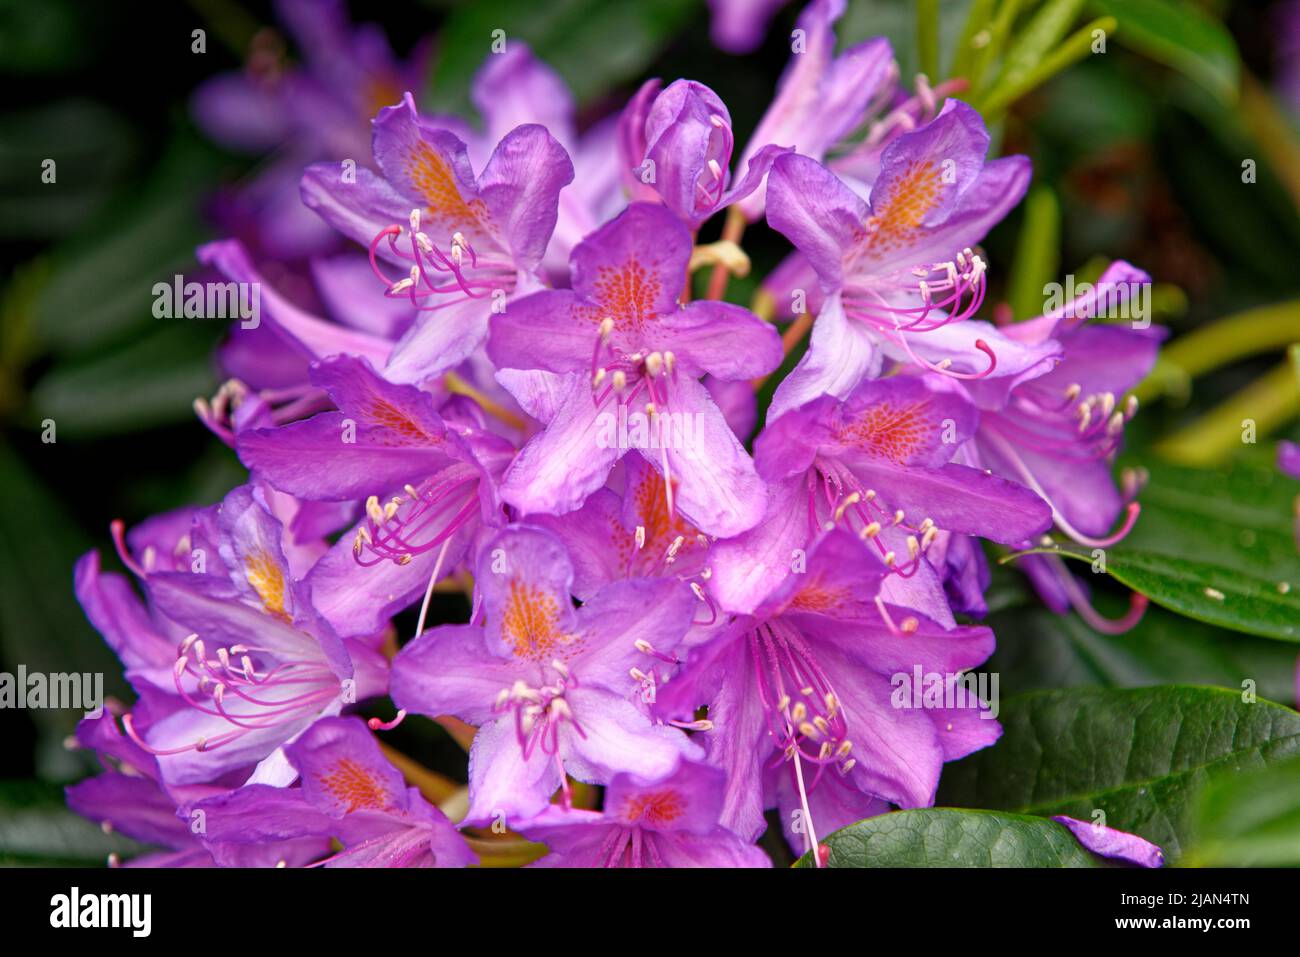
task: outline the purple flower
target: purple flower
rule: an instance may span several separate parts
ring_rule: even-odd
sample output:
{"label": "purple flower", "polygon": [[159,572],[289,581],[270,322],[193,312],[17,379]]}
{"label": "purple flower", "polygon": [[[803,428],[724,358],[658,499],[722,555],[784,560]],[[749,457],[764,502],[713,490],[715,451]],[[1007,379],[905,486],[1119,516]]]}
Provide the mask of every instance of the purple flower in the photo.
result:
{"label": "purple flower", "polygon": [[899,674],[910,680],[916,668],[925,674],[955,675],[982,663],[993,650],[993,635],[987,628],[942,626],[878,596],[886,566],[856,537],[838,529],[823,537],[807,554],[802,572],[790,576],[750,615],[738,617],[714,639],[691,649],[682,671],[658,692],[655,711],[666,716],[692,717],[699,706],[707,705],[711,729],[699,737],[706,742],[709,762],[726,770],[727,780],[721,823],[743,837],[755,838],[764,828],[764,767],[780,765],[803,797],[817,790],[827,776],[839,776],[858,793],[834,792],[829,803],[842,806],[847,795],[854,798],[857,818],[879,812],[881,800],[908,808],[932,804],[942,764],[993,743],[1001,733],[996,721],[980,719],[977,707],[914,707],[894,700]]}
{"label": "purple flower", "polygon": [[[477,177],[471,166],[465,141],[419,116],[409,92],[401,104],[381,110],[374,120],[373,153],[379,174],[357,167],[354,182],[346,181],[337,163],[309,166],[302,180],[303,201],[344,234],[370,247],[371,262],[392,297],[402,296],[425,313],[395,347],[383,371],[394,382],[420,382],[456,366],[474,352],[487,333],[487,317],[515,296],[539,287],[536,275],[556,223],[560,190],[573,179],[573,166],[563,147],[540,125],[517,126],[502,139]],[[400,265],[407,273],[394,279],[384,274],[375,257]]]}
{"label": "purple flower", "polygon": [[[160,779],[157,759],[120,733],[113,715],[105,713],[102,717],[80,721],[76,734],[77,745],[95,751],[107,770],[66,789],[67,802],[72,811],[135,840],[161,848],[124,863],[131,867],[209,867],[215,864],[213,853],[196,837],[189,820],[177,806],[224,792],[223,787],[207,784],[168,787]],[[274,866],[283,862],[297,867],[327,852],[328,841],[317,838],[301,838],[220,849],[225,861],[234,866]],[[110,866],[120,863],[114,858],[110,858]]]}
{"label": "purple flower", "polygon": [[976,439],[980,461],[1002,475],[1030,486],[1052,506],[1055,523],[1080,543],[1105,547],[1124,535],[1136,517],[1137,505],[1131,503],[1126,526],[1113,536],[1109,532],[1124,506],[1111,474],[1111,463],[1121,444],[1124,424],[1136,413],[1136,399],[1121,404],[1119,399],[1151,371],[1161,337],[1159,329],[1144,330],[1113,324],[1085,324],[1089,318],[1099,318],[1136,299],[1151,277],[1123,261],[1114,263],[1088,291],[1044,316],[1002,328],[1005,336],[1030,347],[1054,341],[1060,344],[1061,360],[1045,373],[968,384],[971,396],[984,409]]}
{"label": "purple flower", "polygon": [[244,71],[217,75],[200,86],[190,101],[196,124],[216,141],[229,148],[245,152],[280,152],[249,185],[220,199],[219,219],[261,252],[279,259],[326,251],[337,245],[337,236],[300,204],[296,187],[303,167],[312,161],[350,157],[359,161],[366,153],[366,124],[379,108],[398,102],[403,90],[418,88],[427,74],[429,43],[418,44],[407,64],[398,61],[378,26],[352,27],[343,0],[279,0],[276,11],[301,52],[302,66],[286,68],[273,44],[255,42]]}
{"label": "purple flower", "polygon": [[255,784],[192,803],[186,808],[187,816],[202,815],[204,840],[219,864],[235,864],[244,848],[306,838],[334,838],[344,846],[340,852],[315,862],[316,867],[466,867],[478,861],[458,831],[437,808],[427,802],[416,788],[407,788],[400,772],[384,758],[376,741],[359,719],[325,718],[314,723],[286,752],[302,783],[298,788],[279,788]]}
{"label": "purple flower", "polygon": [[1292,478],[1300,479],[1300,445],[1287,441],[1281,441],[1278,445],[1278,469]]}
{"label": "purple flower", "polygon": [[915,377],[899,376],[862,382],[843,401],[826,395],[776,418],[755,441],[755,459],[760,475],[770,483],[768,518],[756,528],[711,549],[712,591],[725,609],[749,612],[789,573],[793,551],[807,547],[825,528],[841,525],[865,540],[891,573],[882,588],[887,599],[917,609],[943,624],[953,623],[938,568],[929,561],[929,549],[946,533],[977,535],[1008,543],[1022,542],[1050,526],[1050,510],[1034,493],[1020,485],[953,461],[960,448],[974,435],[979,418],[975,407],[942,382],[933,387]]}
{"label": "purple flower", "polygon": [[771,867],[767,855],[718,824],[725,782],[721,769],[683,759],[672,773],[656,781],[625,773],[617,775],[606,786],[602,813],[551,806],[519,829],[527,838],[547,844],[551,851],[531,867]]}
{"label": "purple flower", "polygon": [[633,194],[639,198],[658,198],[694,232],[718,211],[744,199],[759,187],[776,157],[790,150],[774,145],[766,145],[748,157],[743,178],[728,190],[734,141],[729,111],[718,96],[708,87],[692,80],[678,80],[649,100],[647,95],[657,89],[657,80],[646,84],[625,113],[622,143],[630,153],[622,158],[638,182],[633,182]]}
{"label": "purple flower", "polygon": [[707,560],[713,540],[687,521],[679,511],[670,513],[663,492],[662,480],[656,471],[641,457],[624,458],[620,476],[610,477],[621,490],[608,487],[596,491],[577,511],[561,516],[536,515],[529,521],[546,528],[563,541],[575,567],[574,594],[584,601],[606,584],[624,579],[670,577],[701,586],[701,594],[707,602]]}
{"label": "purple flower", "polygon": [[[1062,359],[1048,371],[1031,370],[1020,376],[963,383],[963,387],[982,410],[971,454],[972,462],[1029,487],[1051,507],[1054,524],[1075,541],[1093,548],[1103,548],[1122,540],[1136,523],[1140,510],[1136,483],[1120,491],[1112,476],[1113,462],[1122,442],[1124,426],[1138,410],[1136,397],[1120,398],[1147,375],[1154,363],[1164,329],[1086,322],[1141,307],[1143,289],[1149,286],[1150,276],[1125,262],[1117,261],[1086,291],[1037,318],[1003,327],[1005,336],[1032,349],[1056,342]],[[1129,613],[1117,620],[1103,619],[1089,604],[1085,586],[1077,581],[1058,557],[1027,556],[1019,562],[1049,606],[1061,614],[1072,606],[1097,630],[1109,633],[1125,632],[1139,620],[1148,602],[1135,592]]]}
{"label": "purple flower", "polygon": [[1165,859],[1162,851],[1158,846],[1136,835],[1091,822],[1086,822],[1057,814],[1050,819],[1065,826],[1086,849],[1100,856],[1147,868],[1158,868],[1163,866]]}
{"label": "purple flower", "polygon": [[[569,513],[603,485],[614,463],[633,447],[661,472],[671,505],[708,534],[729,535],[752,526],[761,518],[765,492],[750,460],[698,378],[707,373],[724,380],[747,379],[772,370],[781,360],[780,340],[773,328],[739,306],[709,300],[680,304],[692,243],[686,227],[664,207],[637,203],[582,242],[572,253],[572,290],[547,290],[515,302],[493,318],[487,354],[499,368],[538,369],[566,375],[560,400],[544,432],[525,446],[505,477],[501,496],[522,513]],[[631,414],[643,415],[650,428],[628,430],[623,425]],[[663,440],[665,423],[680,431],[683,441]]]}
{"label": "purple flower", "polygon": [[252,773],[249,780],[288,784],[295,774],[284,760],[282,747],[317,718],[384,690],[384,661],[366,643],[341,640],[312,604],[304,587],[294,576],[283,547],[284,529],[255,490],[243,485],[230,493],[218,508],[193,512],[190,531],[178,539],[160,529],[161,552],[178,570],[142,567],[123,549],[123,560],[141,577],[150,603],[146,612],[123,577],[100,575],[97,554],[84,555],[77,568],[77,595],[91,620],[123,660],[141,701],[122,721],[132,740],[157,757],[161,778],[170,785],[210,781],[228,772]]}
{"label": "purple flower", "polygon": [[[800,15],[792,39],[792,56],[778,84],[776,95],[756,128],[737,166],[748,169],[769,143],[793,146],[801,155],[821,161],[829,149],[861,125],[882,96],[891,92],[897,73],[890,44],[885,38],[874,38],[855,45],[836,55],[834,24],[844,13],[847,0],[812,0]],[[763,216],[766,190],[762,187],[740,200],[740,207],[750,222]]]}
{"label": "purple flower", "polygon": [[1054,360],[1053,344],[1028,347],[1007,338],[986,323],[970,320],[984,300],[986,264],[970,248],[1018,202],[1029,182],[1029,162],[1022,156],[984,162],[989,137],[977,113],[966,104],[950,100],[936,119],[919,130],[899,136],[887,149],[868,204],[818,162],[797,154],[778,157],[769,176],[768,223],[789,238],[817,272],[826,295],[805,357],[777,390],[768,418],[824,394],[843,398],[860,380],[881,374],[886,358],[964,380],[1027,374],[1027,370],[1048,368]]}
{"label": "purple flower", "polygon": [[542,529],[516,526],[504,530],[482,548],[476,571],[476,624],[436,627],[405,646],[394,661],[391,694],[398,708],[431,716],[450,714],[478,727],[470,754],[470,806],[465,822],[476,825],[500,819],[528,819],[542,811],[567,774],[584,781],[604,783],[622,771],[658,779],[671,771],[680,756],[698,752],[678,729],[653,723],[633,701],[642,685],[631,673],[666,659],[690,626],[697,602],[689,589],[678,581],[641,579],[608,585],[575,610],[571,599],[572,567],[560,541]]}
{"label": "purple flower", "polygon": [[343,537],[311,571],[307,580],[318,609],[342,635],[370,635],[383,628],[389,616],[410,604],[426,587],[426,582],[448,575],[464,560],[481,529],[503,522],[496,484],[515,451],[510,443],[470,422],[445,420],[435,409],[432,395],[410,385],[395,385],[380,377],[365,360],[340,355],[312,366],[312,383],[326,391],[338,409],[278,428],[246,430],[237,439],[238,454],[259,481],[306,500],[366,500],[365,515],[352,533]]}
{"label": "purple flower", "polygon": [[[248,383],[300,401],[309,397],[306,368],[311,361],[341,354],[367,358],[373,365],[384,365],[400,333],[411,325],[415,312],[406,304],[387,301],[374,294],[373,275],[368,290],[357,289],[355,271],[343,257],[318,261],[314,266],[321,294],[332,306],[331,315],[342,321],[335,322],[300,307],[269,282],[253,262],[244,246],[238,240],[221,240],[200,246],[195,254],[201,263],[215,267],[228,281],[256,285],[258,292],[258,328],[249,330],[237,324],[231,333],[236,351],[231,369],[232,347],[223,350],[224,366]],[[281,370],[290,370],[287,380]],[[358,323],[372,324],[367,329]]]}
{"label": "purple flower", "polygon": [[732,54],[742,54],[752,52],[760,45],[774,15],[788,0],[708,0],[711,13],[710,35],[713,42],[718,48]]}

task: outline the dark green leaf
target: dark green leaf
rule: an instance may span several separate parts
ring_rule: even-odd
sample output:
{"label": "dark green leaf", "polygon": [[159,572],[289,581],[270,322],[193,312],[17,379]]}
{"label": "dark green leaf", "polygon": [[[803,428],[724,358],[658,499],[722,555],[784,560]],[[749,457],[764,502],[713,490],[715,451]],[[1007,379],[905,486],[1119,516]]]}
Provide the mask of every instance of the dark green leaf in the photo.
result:
{"label": "dark green leaf", "polygon": [[1139,53],[1185,74],[1226,102],[1234,100],[1237,94],[1240,63],[1235,41],[1226,28],[1193,3],[1182,0],[1092,0],[1092,6],[1100,12],[1114,16],[1119,22],[1118,37],[1122,43]]}
{"label": "dark green leaf", "polygon": [[1188,856],[1200,866],[1300,866],[1300,760],[1291,760],[1266,769],[1242,775],[1227,775],[1215,779],[1203,794],[1198,810],[1195,845]]}
{"label": "dark green leaf", "polygon": [[200,198],[210,190],[216,169],[215,153],[184,138],[176,143],[151,176],[149,186],[138,195],[122,198],[120,207],[55,251],[51,259],[49,279],[33,307],[32,328],[38,345],[49,351],[81,354],[98,350],[158,321],[152,316],[153,288],[156,282],[170,282],[176,273],[197,272],[193,249],[205,236],[199,213]]}
{"label": "dark green leaf", "polygon": [[491,53],[495,30],[505,31],[505,43],[521,40],[530,45],[535,54],[559,72],[581,104],[621,82],[636,77],[698,8],[697,0],[645,0],[635,3],[609,3],[602,0],[553,0],[544,4],[526,0],[495,0],[457,6],[447,19],[440,38],[439,59],[434,70],[431,100],[441,110],[458,110],[467,107],[470,79]]}
{"label": "dark green leaf", "polygon": [[55,786],[25,781],[2,781],[0,785],[0,866],[103,865],[111,852],[127,857],[140,852],[140,845],[118,835],[104,833],[99,826],[72,813],[65,807],[62,789]]}
{"label": "dark green leaf", "polygon": [[[1008,609],[990,616],[987,622],[997,636],[998,649],[984,670],[1000,674],[1000,691],[1006,695],[1047,688],[1082,686],[1138,687],[1172,683],[1241,688],[1244,682],[1252,681],[1259,697],[1288,704],[1295,703],[1294,665],[1297,651],[1287,643],[1237,633],[1178,616],[1152,605],[1135,628],[1120,635],[1099,634],[1075,614],[1057,615],[1042,607]],[[1100,594],[1095,602],[1101,613],[1115,618],[1122,613],[1125,602]]]}
{"label": "dark green leaf", "polygon": [[[134,158],[133,133],[128,124],[108,108],[89,100],[68,99],[6,115],[0,126],[0,237],[47,240],[61,237],[77,229],[102,210],[112,191],[122,186]],[[53,183],[43,180],[47,161],[53,161]]]}
{"label": "dark green leaf", "polygon": [[[1240,465],[1227,472],[1152,465],[1150,481],[1140,497],[1142,513],[1133,532],[1120,543],[1105,549],[1106,572],[1122,583],[1179,614],[1230,629],[1292,642],[1300,642],[1300,562],[1292,516],[1293,502],[1300,486],[1272,469]],[[1094,550],[1072,542],[1035,549],[1093,563]]]}
{"label": "dark green leaf", "polygon": [[[21,663],[34,673],[103,673],[106,694],[119,693],[126,687],[120,678],[120,665],[85,618],[73,595],[73,563],[92,546],[58,499],[50,494],[34,471],[5,444],[0,444],[0,493],[6,505],[0,512],[0,629],[5,637],[0,649],[0,663],[11,672]],[[38,729],[37,771],[48,777],[71,777],[83,772],[83,763],[61,746],[63,739],[73,731],[81,714],[72,710],[37,709],[26,712]],[[54,457],[61,453],[58,443],[42,447],[42,453]],[[49,466],[56,469],[59,459],[53,458]]]}
{"label": "dark green leaf", "polygon": [[1062,814],[1091,821],[1095,810],[1104,811],[1106,825],[1138,834],[1160,846],[1171,860],[1180,856],[1188,843],[1196,794],[1211,776],[1265,766],[1300,754],[1300,713],[1262,699],[1248,704],[1238,692],[1184,685],[1132,690],[1076,689],[1025,694],[1005,701],[1000,713],[1005,734],[996,745],[946,767],[938,796],[943,804],[989,808],[1041,815]]}
{"label": "dark green leaf", "polygon": [[38,382],[32,393],[31,414],[35,420],[52,419],[59,434],[78,437],[97,436],[180,421],[192,417],[193,399],[210,393],[215,385],[210,353],[219,329],[203,320],[155,319],[159,327],[146,337],[87,362],[58,364]]}
{"label": "dark green leaf", "polygon": [[[1064,826],[1041,817],[976,810],[925,808],[899,811],[864,820],[833,833],[821,842],[829,847],[828,866],[844,868],[887,867],[1105,867],[1108,863],[1086,851]],[[807,853],[796,864],[797,868],[815,866]]]}

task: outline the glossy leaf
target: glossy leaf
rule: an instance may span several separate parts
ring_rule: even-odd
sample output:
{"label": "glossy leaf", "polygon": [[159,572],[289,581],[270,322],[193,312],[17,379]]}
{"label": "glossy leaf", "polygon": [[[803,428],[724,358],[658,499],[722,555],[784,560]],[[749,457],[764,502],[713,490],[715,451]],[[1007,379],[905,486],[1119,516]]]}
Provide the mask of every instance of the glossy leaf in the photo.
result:
{"label": "glossy leaf", "polygon": [[[1087,868],[1109,866],[1107,861],[1086,851],[1063,825],[1042,817],[948,808],[924,808],[893,812],[856,823],[829,835],[821,842],[829,848],[827,866],[841,868],[892,867],[1058,867]],[[815,866],[808,853],[796,863],[797,868]]]}
{"label": "glossy leaf", "polygon": [[1119,35],[1121,42],[1145,56],[1178,70],[1199,83],[1222,100],[1231,102],[1236,96],[1240,63],[1235,41],[1226,29],[1194,3],[1174,0],[1093,0],[1092,6],[1099,11],[1117,18],[1120,26]]}
{"label": "glossy leaf", "polygon": [[1003,702],[999,717],[1005,734],[994,746],[946,767],[938,799],[943,804],[989,808],[1046,816],[1061,814],[1087,821],[1102,810],[1106,826],[1135,833],[1161,846],[1171,861],[1183,854],[1192,830],[1192,810],[1199,790],[1212,776],[1266,766],[1300,754],[1300,713],[1262,699],[1249,704],[1240,692],[1189,686],[1168,686],[1133,690],[1076,689],[1024,694]]}
{"label": "glossy leaf", "polygon": [[[1291,642],[1300,642],[1300,562],[1291,513],[1300,485],[1270,468],[1239,466],[1227,472],[1152,465],[1150,481],[1140,496],[1142,511],[1134,531],[1120,543],[1105,549],[1105,571],[1122,583],[1179,614],[1222,627]],[[1093,563],[1098,558],[1093,549],[1072,542],[1033,549]]]}

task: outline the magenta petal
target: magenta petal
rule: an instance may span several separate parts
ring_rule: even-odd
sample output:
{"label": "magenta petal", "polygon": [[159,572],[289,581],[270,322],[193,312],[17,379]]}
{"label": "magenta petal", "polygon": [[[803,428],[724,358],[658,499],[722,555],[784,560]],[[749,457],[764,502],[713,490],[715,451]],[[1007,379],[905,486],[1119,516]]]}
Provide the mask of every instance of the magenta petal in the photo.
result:
{"label": "magenta petal", "polygon": [[[654,186],[665,205],[694,230],[714,212],[725,187],[726,165],[730,160],[731,133],[729,112],[715,93],[704,85],[690,80],[677,80],[656,97],[646,118],[645,134],[648,145],[646,161],[653,164]],[[711,159],[725,178],[720,183],[708,165]]]}
{"label": "magenta petal", "polygon": [[684,286],[692,245],[688,228],[662,204],[634,203],[616,218],[589,236],[575,248],[571,259],[572,287],[579,296],[594,303],[599,309],[596,319],[611,316],[618,327],[621,320],[635,325],[677,308],[678,298]]}
{"label": "magenta petal", "polygon": [[550,796],[560,785],[562,778],[555,756],[547,754],[538,746],[526,758],[517,736],[513,717],[505,716],[489,721],[479,727],[470,750],[469,763],[469,785],[471,801],[463,823],[473,825],[487,825],[503,819],[507,821],[530,818],[548,806]]}
{"label": "magenta petal", "polygon": [[494,656],[487,648],[482,628],[474,625],[448,625],[427,631],[406,645],[393,661],[389,692],[397,707],[432,717],[452,715],[470,723],[480,725],[493,721],[493,705],[502,688],[509,688],[520,672],[515,662]]}
{"label": "magenta petal", "polygon": [[710,36],[713,42],[719,49],[732,54],[750,53],[759,46],[776,11],[785,4],[786,0],[708,0],[711,13]]}
{"label": "magenta petal", "polygon": [[1293,478],[1300,479],[1300,445],[1287,441],[1281,441],[1278,446],[1277,457],[1277,462],[1279,470]]}
{"label": "magenta petal", "polygon": [[578,686],[567,692],[566,697],[582,734],[566,729],[565,768],[577,779],[592,782],[606,782],[619,772],[629,772],[645,778],[661,778],[671,773],[682,757],[697,758],[703,755],[699,745],[691,742],[682,730],[661,724],[655,724],[627,700],[599,687]]}
{"label": "magenta petal", "polygon": [[618,580],[605,586],[577,612],[583,643],[574,663],[584,684],[596,684],[617,690],[635,690],[638,686],[628,673],[636,666],[647,670],[655,667],[654,661],[637,648],[637,642],[644,642],[665,655],[673,652],[688,631],[700,602],[686,584],[674,578]]}
{"label": "magenta petal", "polygon": [[764,519],[751,529],[716,543],[709,549],[710,573],[709,593],[725,611],[736,613],[752,613],[775,588],[790,575],[796,551],[806,546],[810,532],[805,508],[806,492],[804,478],[802,473],[796,477],[772,482],[768,487],[769,502]]}
{"label": "magenta petal", "polygon": [[1094,823],[1085,822],[1062,815],[1056,815],[1050,819],[1065,826],[1086,849],[1100,856],[1150,868],[1161,868],[1165,861],[1163,853],[1158,846],[1136,835]]}
{"label": "magenta petal", "polygon": [[485,138],[490,142],[498,142],[510,131],[523,124],[537,123],[547,127],[567,149],[574,137],[573,118],[575,107],[572,96],[563,80],[553,69],[537,58],[523,41],[513,38],[503,53],[487,56],[471,83],[471,99],[486,122]]}
{"label": "magenta petal", "polygon": [[[399,194],[385,179],[366,167],[347,168],[341,163],[318,163],[310,166],[303,172],[300,187],[302,203],[339,232],[365,247],[387,226],[407,224],[412,207],[412,201]],[[378,255],[405,269],[410,262],[393,254],[386,243],[380,243],[376,250]]]}
{"label": "magenta petal", "polygon": [[411,386],[395,385],[376,375],[364,361],[340,356],[313,369],[314,382],[328,390],[341,411],[324,413],[280,428],[251,430],[241,433],[236,444],[243,463],[276,488],[309,499],[336,500],[356,499],[385,492],[434,473],[451,462],[445,426],[433,408],[431,396]]}
{"label": "magenta petal", "polygon": [[393,348],[384,369],[385,377],[394,382],[419,384],[440,375],[464,362],[481,344],[487,335],[492,302],[481,298],[465,298],[434,310],[420,313],[412,325]]}
{"label": "magenta petal", "polygon": [[575,375],[566,383],[564,399],[545,431],[528,441],[505,474],[500,490],[502,498],[525,515],[536,513],[563,514],[579,508],[589,495],[604,484],[611,468],[624,451],[599,441],[601,413],[613,414],[613,403],[608,401],[603,409],[598,409],[592,397],[591,385],[585,376]]}
{"label": "magenta petal", "polygon": [[876,339],[866,325],[846,316],[838,293],[827,298],[820,313],[814,323],[807,351],[795,368],[780,382],[768,410],[768,422],[773,421],[792,409],[810,402],[824,395],[845,398],[865,379],[879,374],[882,362],[882,352]]}
{"label": "magenta petal", "polygon": [[515,128],[500,141],[483,170],[479,184],[480,195],[495,231],[510,253],[513,264],[521,271],[533,271],[541,262],[557,222],[560,191],[574,179],[573,165],[563,146],[542,126],[531,124]]}
{"label": "magenta petal", "polygon": [[[426,589],[442,547],[416,554],[405,566],[387,559],[366,567],[358,564],[354,548],[355,534],[350,531],[343,535],[315,565],[306,578],[314,606],[340,636],[351,637],[375,635],[386,627],[391,617],[416,602]],[[438,580],[449,577],[463,562],[474,527],[470,526],[453,535],[440,567]]]}
{"label": "magenta petal", "polygon": [[924,468],[896,469],[877,460],[857,458],[850,467],[865,487],[880,489],[892,505],[918,520],[928,517],[944,530],[978,535],[1011,545],[1043,533],[1051,524],[1051,510],[1045,502],[1026,487],[967,466],[951,464],[932,469]]}
{"label": "magenta petal", "polygon": [[487,348],[488,356],[499,369],[542,369],[559,373],[590,369],[590,356],[598,339],[597,324],[585,310],[579,310],[577,297],[570,290],[542,290],[507,304],[504,311],[491,317]]}
{"label": "magenta petal", "polygon": [[699,299],[671,312],[656,321],[647,337],[649,346],[673,351],[684,374],[694,376],[709,374],[728,381],[748,379],[767,374],[779,366],[782,358],[781,339],[775,328],[746,309],[730,303]]}
{"label": "magenta petal", "polygon": [[[639,452],[665,480],[673,482],[675,506],[695,527],[708,534],[724,537],[737,534],[756,525],[761,520],[766,504],[766,487],[755,471],[753,463],[704,387],[697,381],[683,377],[669,385],[667,401],[660,403],[659,412],[671,416],[684,425],[681,433],[659,447],[640,447]],[[685,423],[690,423],[687,437]]]}
{"label": "magenta petal", "polygon": [[276,334],[309,358],[318,359],[337,354],[347,354],[366,358],[375,363],[386,361],[392,343],[380,336],[328,322],[299,308],[281,295],[266,281],[253,265],[244,246],[235,239],[209,243],[200,247],[196,254],[200,262],[213,266],[233,282],[253,284],[258,294],[258,323],[264,321]]}
{"label": "magenta petal", "polygon": [[384,758],[374,737],[359,718],[323,718],[315,723],[295,741],[286,747],[288,758],[301,774],[303,796],[315,807],[336,819],[363,808],[372,811],[401,812],[407,809],[407,790],[402,774]]}
{"label": "magenta petal", "polygon": [[872,215],[868,205],[823,165],[805,156],[788,154],[776,158],[768,177],[767,196],[767,223],[785,236],[809,261],[826,288],[837,288],[843,280],[843,257],[863,231],[863,223]]}

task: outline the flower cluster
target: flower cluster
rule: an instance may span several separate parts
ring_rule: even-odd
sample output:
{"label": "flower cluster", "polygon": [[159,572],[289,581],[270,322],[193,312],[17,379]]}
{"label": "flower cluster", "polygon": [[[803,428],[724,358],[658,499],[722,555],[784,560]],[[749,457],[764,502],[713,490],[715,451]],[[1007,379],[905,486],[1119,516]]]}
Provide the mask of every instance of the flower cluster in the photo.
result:
{"label": "flower cluster", "polygon": [[[257,143],[278,134],[295,142],[302,206],[244,196],[246,236],[202,246],[198,258],[227,280],[260,285],[262,327],[234,330],[220,357],[231,380],[197,412],[248,468],[248,480],[211,507],[185,508],[112,533],[137,587],[89,553],[75,570],[78,599],[125,666],[137,702],[82,723],[77,740],[100,755],[107,771],[69,790],[75,810],[162,849],[138,864],[463,866],[530,842],[541,866],[769,866],[756,842],[771,823],[800,855],[830,831],[876,813],[933,805],[943,764],[992,744],[1001,733],[984,700],[898,693],[917,674],[957,680],[993,653],[994,633],[979,625],[990,575],[981,541],[1026,548],[1051,529],[1098,548],[1121,538],[1137,519],[1137,481],[1113,482],[1110,465],[1135,406],[1120,399],[1153,364],[1159,337],[1133,326],[1095,322],[1149,280],[1118,262],[1082,295],[1026,322],[980,320],[990,271],[979,242],[1022,198],[1032,174],[1025,156],[991,159],[984,121],[948,89],[902,83],[887,41],[876,39],[834,52],[842,0],[813,0],[798,20],[803,39],[750,141],[738,145],[726,104],[700,82],[645,83],[622,110],[579,131],[564,83],[517,41],[488,57],[473,86],[482,124],[424,113],[397,84],[410,73],[368,32],[352,33],[334,14],[296,15],[309,65],[292,77],[221,79],[201,93],[199,114],[235,141]],[[383,738],[406,715],[428,715],[468,744],[468,786],[446,792]],[[774,316],[723,301],[729,275],[749,268],[739,241],[746,226],[765,222],[792,247],[761,287]],[[1025,565],[1049,605],[1092,612],[1083,589],[1054,557],[1032,556]],[[1080,839],[1105,855],[1151,863],[1154,851],[1139,838],[1069,822]],[[806,351],[772,394],[760,429],[756,396],[815,315]],[[315,254],[293,289],[263,268],[268,249]],[[434,591],[466,594],[468,621],[426,627]],[[352,118],[379,97],[366,158],[355,159]],[[394,617],[419,608],[413,638],[399,637]],[[719,242],[697,239],[715,217],[725,222]]]}

